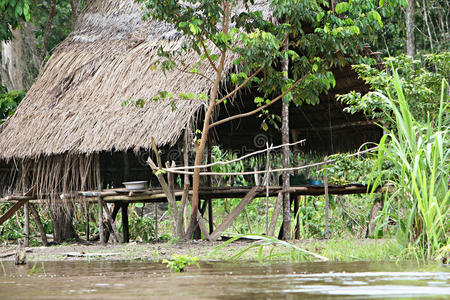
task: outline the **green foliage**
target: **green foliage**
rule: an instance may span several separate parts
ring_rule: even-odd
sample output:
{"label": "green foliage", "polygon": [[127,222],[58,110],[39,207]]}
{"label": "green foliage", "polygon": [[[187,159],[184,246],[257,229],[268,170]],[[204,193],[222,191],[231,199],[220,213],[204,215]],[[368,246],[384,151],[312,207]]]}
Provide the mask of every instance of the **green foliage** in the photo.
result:
{"label": "green foliage", "polygon": [[354,92],[344,95],[339,96],[339,100],[350,106],[344,110],[353,113],[362,111],[369,117],[375,119],[379,119],[382,124],[387,127],[391,127],[395,121],[392,116],[392,108],[388,102],[384,101],[383,94],[390,95],[395,98],[398,97],[397,92],[392,83],[394,76],[392,72],[392,68],[397,69],[398,79],[403,88],[404,96],[410,111],[417,120],[424,122],[429,118],[433,118],[437,116],[439,109],[439,98],[442,80],[450,78],[450,52],[445,52],[438,54],[432,54],[423,56],[422,61],[412,59],[403,55],[396,57],[385,58],[382,69],[375,65],[370,65],[364,64],[353,66],[361,78],[370,86],[372,91],[364,95],[360,93]]}
{"label": "green foliage", "polygon": [[21,90],[14,90],[10,92],[7,92],[6,88],[0,85],[0,124],[1,124],[9,117],[13,115],[18,105],[25,96],[25,92]]}
{"label": "green foliage", "polygon": [[144,242],[147,242],[155,240],[155,234],[154,221],[152,218],[145,216],[141,217],[137,214],[135,210],[131,210],[133,211],[129,226],[130,226],[130,238],[133,240],[140,240]]}
{"label": "green foliage", "polygon": [[[260,262],[270,259],[280,259],[285,257],[289,257],[291,261],[304,261],[310,258],[314,258],[320,261],[327,261],[327,258],[301,248],[291,243],[286,242],[270,236],[253,234],[249,235],[237,235],[214,248],[209,255],[213,255],[219,251],[224,247],[241,238],[252,239],[257,241],[246,247],[235,252],[229,259],[236,260],[240,258],[252,249],[257,248],[257,252],[256,259]],[[272,248],[266,256],[263,250],[267,246]],[[283,248],[289,250],[284,252],[276,251],[279,248]]]}
{"label": "green foliage", "polygon": [[[328,2],[312,0],[304,1],[271,1],[269,5],[275,18],[284,21],[276,24],[264,17],[262,12],[252,7],[253,1],[224,1],[196,0],[182,1],[160,0],[136,0],[144,5],[147,11],[146,18],[165,22],[171,25],[183,35],[184,41],[180,48],[168,51],[162,48],[158,51],[161,59],[158,63],[164,73],[177,67],[176,57],[185,52],[196,51],[202,59],[195,63],[191,72],[201,75],[199,66],[205,63],[215,63],[221,55],[236,53],[235,65],[239,67],[239,72],[229,74],[234,85],[242,84],[255,70],[261,67],[264,71],[250,81],[247,85],[255,87],[264,97],[255,99],[256,105],[261,105],[273,96],[287,90],[300,78],[307,75],[303,81],[296,86],[287,98],[299,105],[303,103],[314,104],[319,103],[319,94],[332,88],[336,83],[330,68],[365,61],[361,55],[365,43],[374,38],[373,33],[382,26],[381,16],[377,11],[378,2],[371,0],[361,0],[339,3],[338,8],[342,16],[338,16],[330,10]],[[227,32],[222,31],[228,10],[227,5],[231,6],[233,27]],[[284,74],[280,69],[280,62],[284,57],[290,60],[289,74]],[[289,38],[289,49],[284,49],[287,34]]]}
{"label": "green foliage", "polygon": [[[439,250],[450,242],[448,235],[449,226],[448,219],[450,211],[448,183],[449,179],[450,147],[449,138],[450,126],[447,113],[449,105],[446,99],[448,84],[442,80],[438,114],[432,122],[429,118],[426,123],[416,119],[411,112],[402,87],[402,81],[394,68],[392,84],[395,89],[396,98],[378,95],[391,108],[395,128],[391,130],[384,128],[389,133],[380,140],[377,160],[374,166],[372,177],[373,189],[387,183],[393,188],[391,193],[386,192],[383,213],[384,222],[382,226],[386,225],[390,218],[395,220],[398,230],[397,238],[400,244],[411,249],[417,249],[419,256],[428,259],[436,256]],[[387,170],[383,169],[383,164],[386,160],[393,166]],[[374,175],[375,171],[379,175]]]}
{"label": "green foliage", "polygon": [[7,41],[12,39],[13,37],[11,30],[13,30],[20,27],[20,22],[24,21],[26,22],[30,21],[31,17],[31,11],[30,7],[32,4],[32,0],[0,0],[0,19],[2,20],[0,23],[0,41],[5,40]]}
{"label": "green foliage", "polygon": [[169,260],[165,259],[163,261],[172,272],[185,272],[185,268],[191,265],[194,265],[200,268],[200,266],[198,262],[198,257],[191,257],[186,255],[182,255],[176,254],[174,256],[173,254]]}

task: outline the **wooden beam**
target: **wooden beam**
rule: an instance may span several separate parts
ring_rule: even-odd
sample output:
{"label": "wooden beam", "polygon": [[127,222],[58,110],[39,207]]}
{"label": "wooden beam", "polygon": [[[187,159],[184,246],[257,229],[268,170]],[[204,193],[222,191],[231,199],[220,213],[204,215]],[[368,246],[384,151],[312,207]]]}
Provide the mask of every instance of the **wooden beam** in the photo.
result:
{"label": "wooden beam", "polygon": [[13,215],[14,215],[14,213],[28,202],[28,200],[20,200],[12,206],[4,215],[0,217],[0,225],[1,225]]}
{"label": "wooden beam", "polygon": [[261,186],[255,186],[251,188],[251,189],[247,194],[242,200],[224,220],[210,236],[213,241],[217,240],[223,232],[224,231],[231,225],[234,220],[245,207],[252,202],[252,201],[257,194],[257,193],[261,191],[265,188]]}

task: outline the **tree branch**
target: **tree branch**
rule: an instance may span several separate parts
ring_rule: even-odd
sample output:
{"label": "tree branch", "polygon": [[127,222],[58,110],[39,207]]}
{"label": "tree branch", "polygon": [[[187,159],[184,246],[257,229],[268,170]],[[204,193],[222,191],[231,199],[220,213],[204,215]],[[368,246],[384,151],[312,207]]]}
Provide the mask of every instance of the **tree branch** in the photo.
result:
{"label": "tree branch", "polygon": [[46,27],[46,29],[43,41],[42,52],[41,57],[41,61],[44,61],[45,58],[47,53],[47,50],[46,50],[50,36],[51,27],[53,22],[53,19],[55,14],[56,4],[57,0],[52,0],[50,9],[49,14],[49,18]]}
{"label": "tree branch", "polygon": [[254,114],[262,110],[271,105],[283,97],[290,92],[302,81],[311,73],[307,73],[306,75],[299,79],[288,89],[280,95],[270,101],[270,103],[264,105],[252,111],[245,113],[237,115],[232,116],[213,123],[209,125],[210,128],[214,127],[218,125],[222,124],[235,119],[240,118],[246,117]]}
{"label": "tree branch", "polygon": [[210,64],[213,68],[215,71],[216,72],[218,71],[216,66],[209,55],[209,54],[205,45],[203,41],[199,36],[198,39],[202,46],[204,50],[206,56]]}
{"label": "tree branch", "polygon": [[237,87],[231,92],[221,99],[216,102],[216,105],[218,105],[225,101],[226,100],[231,97],[235,94],[241,89],[251,80],[258,74],[259,74],[262,69],[262,67],[261,67],[256,71],[249,77],[240,85]]}

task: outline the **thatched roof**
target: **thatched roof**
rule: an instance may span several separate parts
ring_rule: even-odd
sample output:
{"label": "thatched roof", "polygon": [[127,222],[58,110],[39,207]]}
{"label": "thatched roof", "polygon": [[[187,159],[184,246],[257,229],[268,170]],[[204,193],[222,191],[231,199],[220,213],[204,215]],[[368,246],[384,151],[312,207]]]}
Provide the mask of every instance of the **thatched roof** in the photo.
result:
{"label": "thatched roof", "polygon": [[[173,145],[190,123],[194,122],[199,112],[205,107],[205,103],[197,100],[175,100],[177,109],[173,110],[170,101],[148,102],[143,108],[132,105],[122,106],[123,102],[129,99],[148,99],[163,90],[177,94],[181,92],[188,93],[208,93],[211,85],[207,79],[196,75],[176,70],[163,75],[159,69],[152,67],[158,58],[157,52],[160,46],[170,49],[176,49],[182,44],[182,36],[166,24],[159,22],[142,22],[143,10],[132,0],[97,0],[91,2],[80,17],[77,27],[60,46],[56,49],[13,117],[5,125],[0,127],[0,159],[25,158],[32,159],[44,156],[90,154],[105,151],[122,151],[130,149],[151,148],[151,141],[153,137],[158,145]],[[178,59],[188,64],[195,63],[199,60],[196,53],[190,53]],[[256,0],[255,9],[262,10],[268,18],[268,1]],[[206,63],[199,70],[208,77],[214,78],[215,71]],[[354,75],[347,78],[345,74],[336,77],[342,81],[348,80],[351,86],[355,81]],[[227,69],[232,68],[232,59],[227,60]]]}
{"label": "thatched roof", "polygon": [[[195,115],[204,104],[199,101],[176,100],[177,109],[172,111],[170,101],[148,103],[142,108],[132,105],[122,106],[123,101],[130,99],[147,99],[164,89],[176,95],[180,92],[200,94],[209,91],[211,84],[205,79],[195,75],[178,71],[167,73],[166,77],[160,71],[151,67],[157,57],[157,51],[160,46],[172,49],[179,47],[182,41],[176,31],[159,22],[144,22],[141,18],[143,13],[140,6],[129,0],[98,0],[91,3],[80,18],[77,29],[56,49],[18,109],[0,134],[0,158],[6,159],[17,158],[33,158],[65,153],[76,154],[87,154],[103,151],[150,148],[152,136],[158,145],[173,144]],[[186,63],[196,63],[199,59],[192,54],[178,58]],[[214,71],[206,63],[200,69],[205,75],[213,77]]]}

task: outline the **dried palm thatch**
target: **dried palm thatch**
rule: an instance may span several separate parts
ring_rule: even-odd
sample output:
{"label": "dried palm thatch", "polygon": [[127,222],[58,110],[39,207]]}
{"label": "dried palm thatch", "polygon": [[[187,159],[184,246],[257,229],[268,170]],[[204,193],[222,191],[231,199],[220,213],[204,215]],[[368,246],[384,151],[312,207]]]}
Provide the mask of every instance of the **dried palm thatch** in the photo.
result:
{"label": "dried palm thatch", "polygon": [[[0,160],[11,161],[18,165],[20,182],[17,186],[39,185],[39,194],[61,192],[74,188],[84,190],[87,185],[96,186],[87,174],[95,173],[97,166],[88,163],[92,156],[104,151],[124,151],[131,149],[151,148],[153,137],[158,146],[175,144],[183,131],[197,118],[205,103],[198,100],[188,100],[174,99],[177,109],[172,110],[172,104],[167,101],[147,103],[143,108],[132,105],[122,106],[123,102],[130,99],[148,99],[163,90],[177,95],[181,92],[198,94],[210,92],[211,84],[208,78],[214,78],[214,71],[206,62],[198,69],[205,77],[177,70],[163,74],[154,65],[158,58],[158,48],[177,50],[183,42],[182,35],[163,22],[143,22],[141,7],[132,0],[97,0],[90,3],[79,18],[77,27],[55,51],[11,119],[7,120],[7,126],[0,127]],[[198,54],[191,52],[177,58],[188,66],[199,61]],[[267,8],[267,1],[257,1],[256,5]],[[232,58],[227,61],[226,68],[232,69]],[[81,165],[89,165],[84,173],[80,172]]]}
{"label": "dried palm thatch", "polygon": [[[150,148],[152,136],[158,145],[173,145],[177,140],[184,129],[204,104],[198,100],[174,100],[178,109],[172,110],[169,101],[147,103],[143,108],[130,105],[123,107],[122,103],[129,99],[148,99],[163,90],[177,95],[181,92],[198,94],[210,92],[211,83],[205,78],[177,70],[163,74],[152,66],[158,58],[158,48],[162,46],[166,49],[178,49],[183,41],[177,33],[161,22],[143,22],[141,9],[132,1],[103,0],[93,2],[79,20],[80,26],[57,48],[16,112],[0,134],[0,157],[7,160],[14,158],[34,158],[68,153],[72,155],[80,154],[88,155],[102,151],[122,151],[128,149]],[[199,60],[194,52],[177,58],[187,64],[193,64]],[[206,62],[199,70],[207,77],[213,78],[214,71]],[[229,59],[228,68],[232,65]]]}

